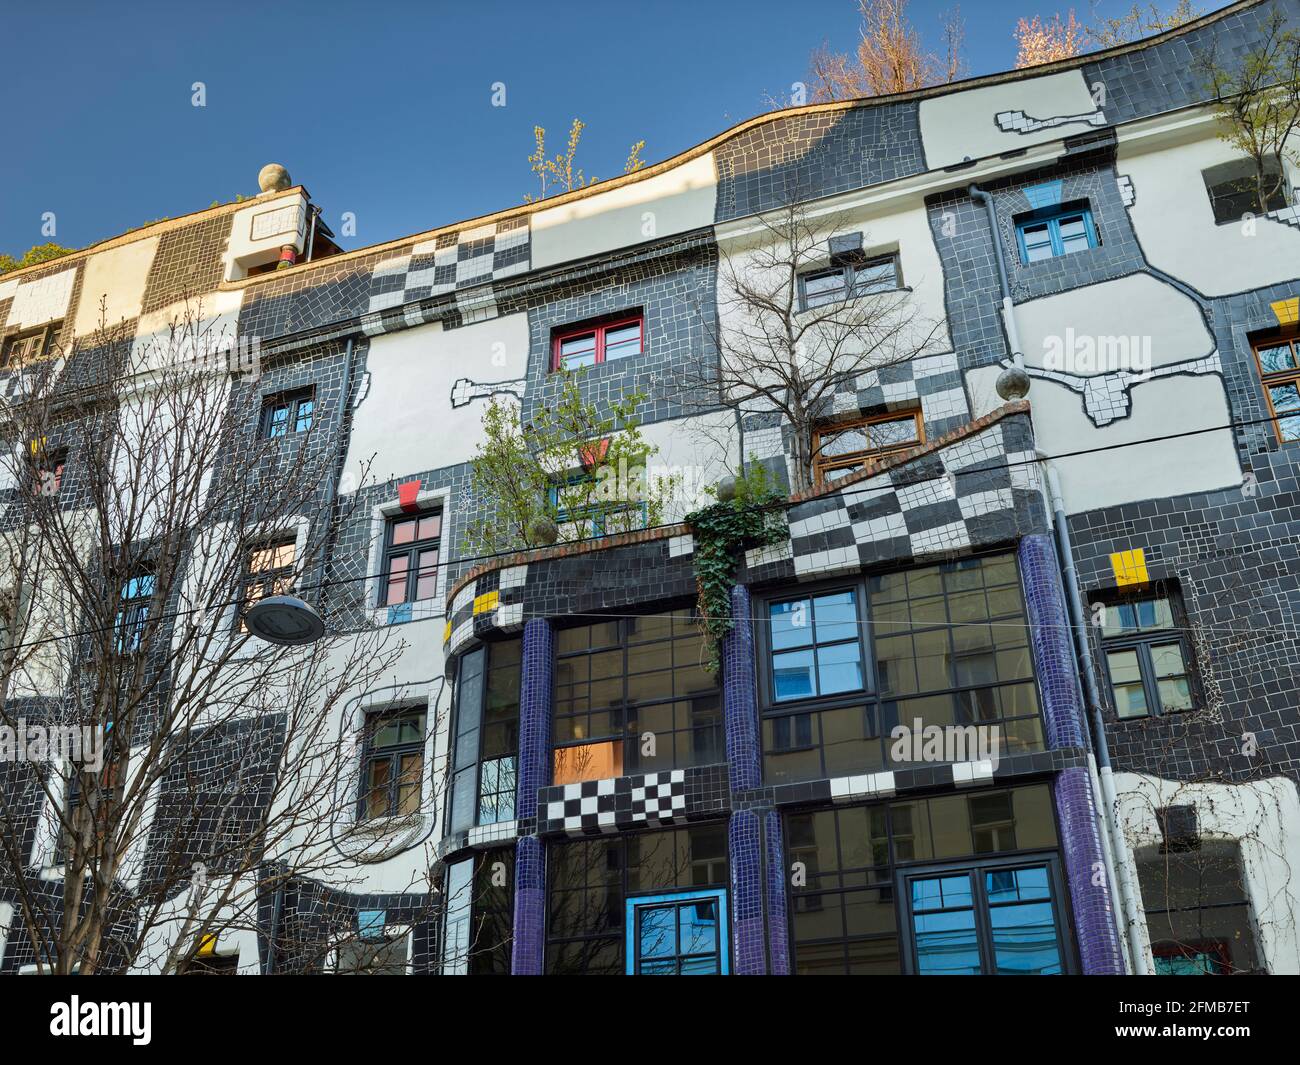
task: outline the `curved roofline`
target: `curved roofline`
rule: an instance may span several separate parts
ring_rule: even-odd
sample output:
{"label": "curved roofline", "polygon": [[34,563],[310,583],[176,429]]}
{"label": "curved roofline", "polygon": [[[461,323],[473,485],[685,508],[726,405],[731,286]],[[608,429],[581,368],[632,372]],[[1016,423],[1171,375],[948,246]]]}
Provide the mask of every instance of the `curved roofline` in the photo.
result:
{"label": "curved roofline", "polygon": [[[340,263],[401,248],[410,243],[430,240],[446,233],[501,222],[555,208],[656,177],[697,158],[752,129],[792,116],[812,115],[941,97],[952,93],[1077,69],[1107,58],[1142,50],[1210,25],[1236,12],[1267,3],[1272,0],[1237,0],[1232,4],[1156,35],[1106,49],[1035,66],[987,74],[901,93],[787,107],[752,116],[685,150],[639,170],[561,194],[432,228],[295,266],[287,270],[219,283],[217,290],[237,290]],[[71,260],[162,232],[207,213],[239,210],[251,203],[247,200],[201,210],[136,229],[49,261],[0,275],[4,281],[65,260]],[[304,186],[295,186],[265,198],[269,200],[292,193],[307,194]]]}

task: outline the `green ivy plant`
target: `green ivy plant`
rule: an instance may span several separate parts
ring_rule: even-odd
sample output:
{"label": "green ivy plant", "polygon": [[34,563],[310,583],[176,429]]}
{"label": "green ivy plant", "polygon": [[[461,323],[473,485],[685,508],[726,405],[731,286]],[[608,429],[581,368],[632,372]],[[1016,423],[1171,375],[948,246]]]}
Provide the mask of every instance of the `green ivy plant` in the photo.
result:
{"label": "green ivy plant", "polygon": [[733,626],[730,596],[742,550],[775,544],[788,536],[788,528],[778,505],[785,498],[764,466],[754,463],[737,480],[733,499],[717,502],[686,515],[685,522],[691,526],[694,543],[694,562],[698,591],[698,610],[709,655],[708,670],[716,676],[721,671],[721,643]]}

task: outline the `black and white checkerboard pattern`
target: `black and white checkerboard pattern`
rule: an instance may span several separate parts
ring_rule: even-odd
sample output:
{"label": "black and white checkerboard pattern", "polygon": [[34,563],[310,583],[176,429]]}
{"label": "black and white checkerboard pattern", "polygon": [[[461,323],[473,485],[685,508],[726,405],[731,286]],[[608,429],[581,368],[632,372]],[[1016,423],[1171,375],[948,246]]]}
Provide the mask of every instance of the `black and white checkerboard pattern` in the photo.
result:
{"label": "black and white checkerboard pattern", "polygon": [[[365,327],[368,333],[384,332],[393,326],[394,310],[434,296],[471,289],[525,272],[530,268],[530,230],[527,218],[516,218],[439,235],[377,265],[372,275]],[[419,324],[405,320],[409,315],[398,315],[404,325]],[[474,305],[485,303],[481,298]]]}
{"label": "black and white checkerboard pattern", "polygon": [[686,770],[671,770],[643,775],[573,783],[544,790],[539,803],[539,832],[575,835],[589,835],[616,831],[623,828],[685,820],[687,808]]}
{"label": "black and white checkerboard pattern", "polygon": [[938,450],[867,479],[844,483],[835,491],[793,506],[788,513],[795,574],[800,578],[857,569],[886,559],[934,557],[1004,542],[1038,529],[1042,522],[1041,488],[1026,416],[1017,414]]}

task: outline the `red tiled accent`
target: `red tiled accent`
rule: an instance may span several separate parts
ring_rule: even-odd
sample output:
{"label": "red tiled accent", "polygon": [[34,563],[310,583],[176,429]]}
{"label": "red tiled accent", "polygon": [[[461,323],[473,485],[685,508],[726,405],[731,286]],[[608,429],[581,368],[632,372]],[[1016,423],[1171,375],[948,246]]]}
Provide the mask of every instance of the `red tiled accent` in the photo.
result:
{"label": "red tiled accent", "polygon": [[421,487],[421,482],[418,478],[398,485],[398,499],[401,509],[406,512],[413,512],[418,510],[417,498]]}

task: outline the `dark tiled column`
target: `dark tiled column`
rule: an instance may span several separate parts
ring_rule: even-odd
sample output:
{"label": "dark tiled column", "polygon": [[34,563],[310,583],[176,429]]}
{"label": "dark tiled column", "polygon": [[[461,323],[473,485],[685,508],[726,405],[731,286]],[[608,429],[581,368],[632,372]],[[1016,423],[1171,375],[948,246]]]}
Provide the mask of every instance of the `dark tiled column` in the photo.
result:
{"label": "dark tiled column", "polygon": [[[734,799],[737,792],[759,787],[761,778],[754,665],[754,649],[750,596],[747,589],[739,585],[731,591],[733,626],[722,647],[723,697],[730,788]],[[761,975],[767,972],[767,950],[764,913],[764,813],[747,808],[732,813],[728,829],[732,922],[732,971],[739,975]]]}
{"label": "dark tiled column", "polygon": [[519,746],[516,803],[516,815],[522,828],[529,832],[517,841],[512,959],[512,973],[516,975],[539,975],[543,972],[545,897],[544,847],[536,832],[537,802],[538,789],[549,784],[550,733],[553,689],[554,636],[548,619],[536,618],[527,622],[523,630],[519,724]]}
{"label": "dark tiled column", "polygon": [[787,975],[791,972],[790,962],[786,888],[788,875],[784,859],[781,832],[781,820],[779,812],[773,809],[764,814],[763,824],[766,859],[766,876],[768,911],[768,938],[771,975]]}
{"label": "dark tiled column", "polygon": [[[1044,703],[1042,710],[1048,744],[1050,748],[1084,747],[1082,695],[1075,665],[1069,616],[1056,553],[1051,537],[1036,533],[1021,540],[1017,554],[1027,604],[1035,669]],[[1064,862],[1073,906],[1076,934],[1083,970],[1087,974],[1122,974],[1124,970],[1119,935],[1108,882],[1088,769],[1077,767],[1060,772],[1053,782]]]}

